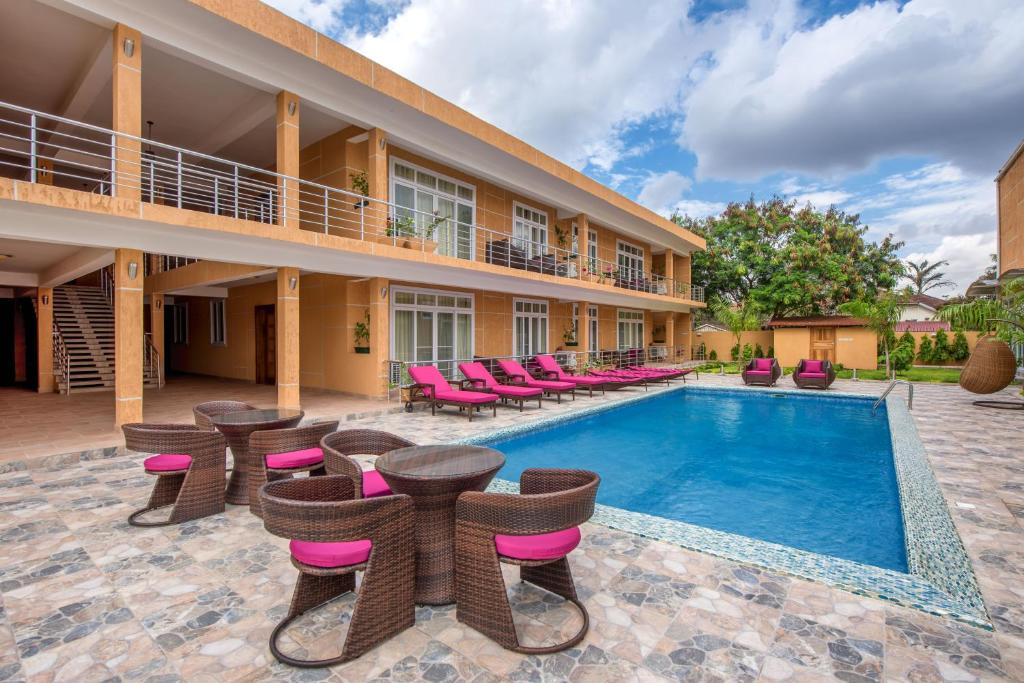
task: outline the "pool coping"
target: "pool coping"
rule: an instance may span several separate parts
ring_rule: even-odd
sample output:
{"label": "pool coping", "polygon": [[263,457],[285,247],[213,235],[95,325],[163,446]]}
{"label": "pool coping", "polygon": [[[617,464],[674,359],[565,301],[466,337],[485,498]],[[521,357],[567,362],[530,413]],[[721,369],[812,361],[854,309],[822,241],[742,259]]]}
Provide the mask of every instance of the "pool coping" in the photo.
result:
{"label": "pool coping", "polygon": [[[773,571],[830,585],[860,595],[868,596],[992,630],[973,567],[954,524],[944,496],[935,477],[909,410],[902,400],[889,398],[885,400],[902,513],[909,570],[908,574],[643,513],[598,504],[591,522],[612,528]],[[542,429],[546,429],[640,401],[680,391],[775,393],[798,396],[805,399],[851,398],[861,401],[876,401],[874,396],[838,391],[816,393],[792,389],[680,385],[651,395],[631,397],[615,403],[593,406],[549,419],[511,426],[457,441],[466,444],[487,444]],[[489,490],[513,493],[518,492],[518,483],[495,479]]]}

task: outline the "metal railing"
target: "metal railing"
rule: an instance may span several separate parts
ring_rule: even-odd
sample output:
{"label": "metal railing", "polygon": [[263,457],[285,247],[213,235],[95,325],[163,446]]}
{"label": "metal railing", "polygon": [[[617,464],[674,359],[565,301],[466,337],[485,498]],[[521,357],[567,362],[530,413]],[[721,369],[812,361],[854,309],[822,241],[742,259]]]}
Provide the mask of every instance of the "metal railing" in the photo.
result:
{"label": "metal railing", "polygon": [[872,406],[872,415],[875,415],[878,408],[885,400],[888,395],[900,384],[908,386],[908,409],[912,410],[913,406],[914,387],[912,383],[905,380],[893,379],[880,397],[876,400]]}
{"label": "metal railing", "polygon": [[144,351],[145,364],[151,373],[155,374],[159,388],[163,388],[164,382],[159,352],[153,342],[152,333],[147,332],[144,335],[145,344]]}
{"label": "metal railing", "polygon": [[70,373],[70,358],[64,340],[63,336],[56,321],[54,320],[52,334],[53,358],[53,367],[59,393],[63,385],[63,393],[70,394],[71,390]]}
{"label": "metal railing", "polygon": [[108,305],[113,309],[115,286],[113,268],[112,266],[104,266],[99,272],[101,290]]}
{"label": "metal railing", "polygon": [[146,139],[0,102],[0,167],[36,182],[40,162],[53,166],[53,177],[66,186],[81,185],[81,189],[106,195],[138,194],[142,201],[241,219],[292,226],[321,233],[497,265],[503,267],[695,301],[704,301],[704,288],[635,267],[628,260],[610,261],[581,254],[579,248],[561,243],[557,246],[477,225],[459,214],[459,199],[439,200],[439,210],[427,211],[280,174]]}

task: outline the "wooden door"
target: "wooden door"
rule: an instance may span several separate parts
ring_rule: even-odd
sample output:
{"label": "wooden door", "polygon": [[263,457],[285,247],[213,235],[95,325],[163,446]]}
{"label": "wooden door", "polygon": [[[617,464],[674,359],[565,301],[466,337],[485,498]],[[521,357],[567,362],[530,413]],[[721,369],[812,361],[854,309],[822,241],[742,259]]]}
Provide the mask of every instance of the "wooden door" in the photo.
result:
{"label": "wooden door", "polygon": [[255,307],[255,323],[256,327],[255,344],[255,354],[256,382],[261,384],[274,385],[276,381],[276,312],[275,305],[260,305]]}
{"label": "wooden door", "polygon": [[836,328],[832,327],[810,327],[811,337],[810,358],[817,360],[828,360],[835,363],[835,348]]}

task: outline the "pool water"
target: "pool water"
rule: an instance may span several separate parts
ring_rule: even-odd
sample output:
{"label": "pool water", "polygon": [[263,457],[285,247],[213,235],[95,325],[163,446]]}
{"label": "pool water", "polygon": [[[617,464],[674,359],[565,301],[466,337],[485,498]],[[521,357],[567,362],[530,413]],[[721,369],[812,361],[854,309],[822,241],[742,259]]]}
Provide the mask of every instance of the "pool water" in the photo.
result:
{"label": "pool water", "polygon": [[597,501],[607,505],[694,524],[906,573],[907,567],[901,512],[886,410],[871,414],[871,401],[852,398],[762,392],[685,389],[638,401],[516,437],[489,443],[508,457],[498,477],[516,482],[523,469],[531,467],[585,468],[598,472],[602,478]]}

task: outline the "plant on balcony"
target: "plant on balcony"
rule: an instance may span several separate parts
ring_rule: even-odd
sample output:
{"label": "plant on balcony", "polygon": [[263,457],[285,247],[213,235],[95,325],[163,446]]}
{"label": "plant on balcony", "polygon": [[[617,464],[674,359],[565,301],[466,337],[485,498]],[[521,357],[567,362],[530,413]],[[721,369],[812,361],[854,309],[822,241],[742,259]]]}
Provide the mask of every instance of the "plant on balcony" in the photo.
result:
{"label": "plant on balcony", "polygon": [[574,322],[570,322],[563,332],[562,337],[565,346],[570,347],[576,347],[578,344],[576,333],[576,326]]}
{"label": "plant on balcony", "polygon": [[368,310],[364,313],[364,320],[356,323],[354,327],[354,331],[355,353],[360,354],[369,354],[370,350],[369,346],[370,336],[370,331],[369,327],[370,321],[370,314]]}
{"label": "plant on balcony", "polygon": [[[369,186],[367,173],[364,170],[350,175],[352,191],[364,197],[368,197],[369,193]],[[366,199],[362,199],[352,206],[356,209],[367,206],[370,202]]]}
{"label": "plant on balcony", "polygon": [[395,218],[389,218],[385,232],[386,237],[406,237],[415,235],[415,222],[413,216],[402,216]]}

